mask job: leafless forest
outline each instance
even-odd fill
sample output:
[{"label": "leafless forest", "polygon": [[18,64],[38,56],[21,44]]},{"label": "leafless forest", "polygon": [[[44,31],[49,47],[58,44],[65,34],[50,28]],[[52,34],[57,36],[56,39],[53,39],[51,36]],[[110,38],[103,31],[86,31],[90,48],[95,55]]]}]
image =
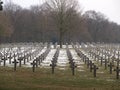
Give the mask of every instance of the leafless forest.
[{"label": "leafless forest", "polygon": [[48,2],[46,2],[41,5],[36,6],[32,6],[28,9],[22,8],[22,7],[11,2],[7,3],[3,8],[3,11],[0,11],[0,41],[1,43],[20,42],[51,42],[56,43],[54,42],[59,42],[59,44],[65,43],[76,42],[96,42],[115,43],[119,43],[120,41],[120,25],[114,22],[109,21],[109,19],[103,14],[99,12],[93,11],[86,11],[84,14],[81,5],[78,5],[78,2],[75,0],[71,0],[71,2],[68,1],[70,0],[48,0]]}]

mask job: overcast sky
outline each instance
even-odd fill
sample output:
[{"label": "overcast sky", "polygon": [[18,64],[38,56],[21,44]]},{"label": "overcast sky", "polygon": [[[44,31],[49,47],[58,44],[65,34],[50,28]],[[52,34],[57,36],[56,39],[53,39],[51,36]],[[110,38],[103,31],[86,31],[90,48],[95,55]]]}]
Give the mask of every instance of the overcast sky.
[{"label": "overcast sky", "polygon": [[[79,0],[80,4],[81,6],[82,4],[83,11],[92,10],[98,11],[102,13],[108,17],[110,21],[113,21],[118,23],[119,25],[120,23],[120,0]],[[27,8],[32,5],[39,5],[43,1],[45,0],[10,0],[13,2],[23,7],[23,8]],[[9,0],[1,0],[4,2],[11,1]]]}]

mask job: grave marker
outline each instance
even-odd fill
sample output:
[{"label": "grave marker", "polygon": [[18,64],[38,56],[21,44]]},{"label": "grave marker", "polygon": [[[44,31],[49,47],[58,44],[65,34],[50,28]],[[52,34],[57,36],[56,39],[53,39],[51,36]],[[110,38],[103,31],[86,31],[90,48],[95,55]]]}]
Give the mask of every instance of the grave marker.
[{"label": "grave marker", "polygon": [[76,67],[75,62],[71,62],[71,65],[70,65],[72,72],[73,77],[75,74],[75,69],[77,66]]},{"label": "grave marker", "polygon": [[95,64],[92,69],[93,69],[93,74],[95,78],[96,76],[96,72],[98,68]]},{"label": "grave marker", "polygon": [[91,59],[89,65],[90,63],[90,72],[92,72],[92,70],[94,63],[92,63]]},{"label": "grave marker", "polygon": [[12,55],[11,51],[10,54],[8,58],[9,58],[9,64],[11,64]]},{"label": "grave marker", "polygon": [[56,64],[52,59],[51,63],[53,63],[49,65],[52,67],[52,74],[54,74],[54,70],[56,66]]},{"label": "grave marker", "polygon": [[21,62],[23,61],[23,57],[19,57],[18,59],[19,63],[19,67],[21,67]]},{"label": "grave marker", "polygon": [[6,62],[7,58],[5,56],[2,58],[3,64],[4,68],[6,66]]},{"label": "grave marker", "polygon": [[120,70],[118,66],[117,65],[116,69],[113,70],[116,71],[116,79],[119,79],[119,74]]},{"label": "grave marker", "polygon": [[110,74],[112,74],[112,68],[114,65],[110,62],[111,63],[107,66],[110,67]]},{"label": "grave marker", "polygon": [[19,63],[15,58],[14,61],[11,63],[14,63],[14,71],[16,71],[17,65],[17,63]]},{"label": "grave marker", "polygon": [[35,72],[35,70],[36,62],[34,61],[30,64],[34,67],[32,67],[32,71]]}]

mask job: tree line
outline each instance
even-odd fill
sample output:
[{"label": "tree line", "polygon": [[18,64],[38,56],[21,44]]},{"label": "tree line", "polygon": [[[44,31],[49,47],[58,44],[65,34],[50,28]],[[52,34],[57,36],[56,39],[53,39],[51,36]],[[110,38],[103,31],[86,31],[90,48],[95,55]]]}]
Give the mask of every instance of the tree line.
[{"label": "tree line", "polygon": [[120,41],[120,25],[114,22],[109,21],[109,19],[103,14],[102,13],[91,10],[87,11],[83,13],[82,9],[81,8],[78,4],[77,0],[70,0],[72,1],[66,0],[49,0],[40,5],[32,6],[28,9],[23,8],[20,6],[11,2],[10,2],[5,5],[4,6],[4,10],[0,12],[0,41],[1,43],[14,42],[51,42],[56,43],[54,42],[59,42],[59,44],[65,43],[76,42],[96,42],[115,43],[119,43]]}]

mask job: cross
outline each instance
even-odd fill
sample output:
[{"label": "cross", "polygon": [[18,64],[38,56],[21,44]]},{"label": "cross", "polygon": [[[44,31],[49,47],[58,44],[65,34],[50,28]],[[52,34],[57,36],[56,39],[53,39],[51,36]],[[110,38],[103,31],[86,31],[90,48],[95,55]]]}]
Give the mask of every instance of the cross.
[{"label": "cross", "polygon": [[95,78],[96,76],[96,72],[98,68],[95,64],[92,69],[93,69],[93,74]]},{"label": "cross", "polygon": [[5,56],[2,58],[4,65],[5,68],[7,58]]},{"label": "cross", "polygon": [[42,56],[40,54],[39,59],[39,66],[42,61]]},{"label": "cross", "polygon": [[52,68],[52,74],[54,74],[54,70],[56,66],[56,63],[52,60],[50,65]]},{"label": "cross", "polygon": [[36,67],[38,67],[38,65],[39,59],[37,58],[35,59],[36,63]]},{"label": "cross", "polygon": [[30,64],[33,65],[32,70],[34,72],[35,72],[35,68],[36,64],[35,60]]},{"label": "cross", "polygon": [[19,57],[18,59],[19,63],[19,67],[21,67],[21,62],[23,59],[23,57]]},{"label": "cross", "polygon": [[38,61],[38,65],[40,65],[41,61],[40,55],[38,58],[36,58]]},{"label": "cross", "polygon": [[85,65],[89,59],[86,55],[85,61]]},{"label": "cross", "polygon": [[112,63],[111,61],[110,64],[107,66],[110,67],[110,74],[112,74],[112,68],[114,65]]},{"label": "cross", "polygon": [[71,62],[71,63],[70,67],[72,71],[72,74],[74,77],[75,73],[75,69],[77,66],[76,67],[75,62]]},{"label": "cross", "polygon": [[84,54],[83,59],[83,63],[84,61],[86,65],[86,58],[87,58]]},{"label": "cross", "polygon": [[116,59],[115,56],[112,56],[111,59],[112,59],[112,63],[114,63],[115,59]]},{"label": "cross", "polygon": [[95,54],[95,62],[97,59],[98,55]]},{"label": "cross", "polygon": [[100,58],[101,62],[101,67],[103,62],[103,57]]},{"label": "cross", "polygon": [[87,67],[88,69],[90,65],[90,61],[88,57],[87,63]]},{"label": "cross", "polygon": [[90,67],[90,72],[92,72],[92,70],[94,63],[93,64],[91,60],[89,63]]},{"label": "cross", "polygon": [[53,63],[57,63],[57,61],[58,57],[54,56],[52,60],[55,62]]},{"label": "cross", "polygon": [[120,61],[118,57],[116,61],[117,63],[118,68],[119,67],[119,63]]},{"label": "cross", "polygon": [[113,70],[116,71],[116,79],[119,79],[119,74],[120,70],[118,66],[117,65],[116,69]]},{"label": "cross", "polygon": [[26,56],[24,52],[24,58],[23,56],[24,64],[25,66],[26,63]]},{"label": "cross", "polygon": [[106,58],[105,59],[105,69],[107,69],[107,64],[108,62]]},{"label": "cross", "polygon": [[11,51],[10,54],[8,58],[9,58],[9,64],[11,64],[12,55]]},{"label": "cross", "polygon": [[17,63],[19,63],[15,58],[14,61],[11,63],[14,63],[14,71],[16,71]]},{"label": "cross", "polygon": [[41,54],[41,61],[45,60],[44,59],[44,54],[45,53]]}]

